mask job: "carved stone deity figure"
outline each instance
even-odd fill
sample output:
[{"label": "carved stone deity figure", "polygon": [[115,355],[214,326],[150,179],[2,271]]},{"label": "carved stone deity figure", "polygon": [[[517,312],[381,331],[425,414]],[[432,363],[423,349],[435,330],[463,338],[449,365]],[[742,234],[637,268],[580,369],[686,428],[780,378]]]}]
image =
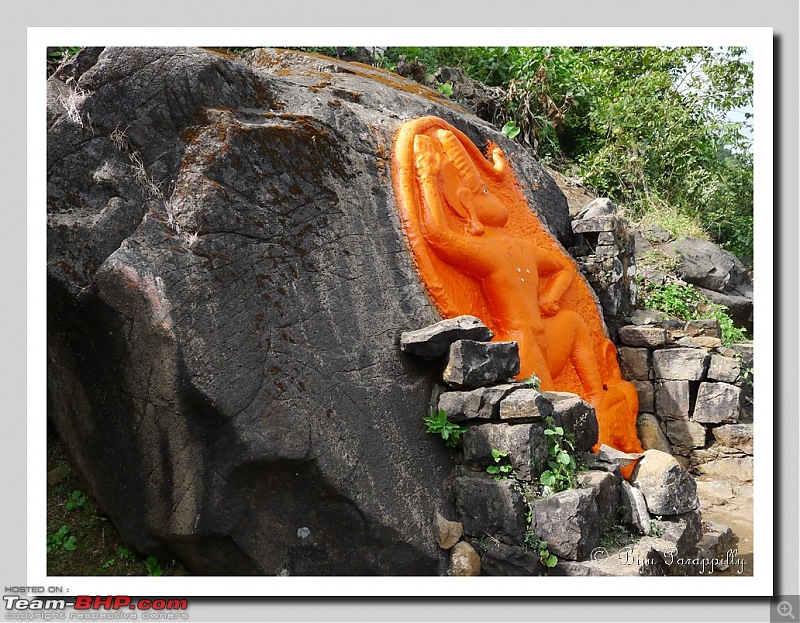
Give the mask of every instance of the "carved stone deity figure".
[{"label": "carved stone deity figure", "polygon": [[404,123],[396,135],[393,157],[395,193],[405,232],[420,275],[438,311],[446,318],[467,313],[479,317],[495,333],[495,339],[518,341],[521,363],[519,379],[535,374],[541,381],[541,389],[576,393],[595,407],[599,426],[598,448],[601,442],[625,452],[643,452],[636,431],[638,403],[635,387],[622,379],[614,345],[608,340],[594,295],[579,274],[576,264],[544,228],[530,208],[502,151],[491,143],[487,146],[488,158],[462,133],[438,117],[424,117]]}]

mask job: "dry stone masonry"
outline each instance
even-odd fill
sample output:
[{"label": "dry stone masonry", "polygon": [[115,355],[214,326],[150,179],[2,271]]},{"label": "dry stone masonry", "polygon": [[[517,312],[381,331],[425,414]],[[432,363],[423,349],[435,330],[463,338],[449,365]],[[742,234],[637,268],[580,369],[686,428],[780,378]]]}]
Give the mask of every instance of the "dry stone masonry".
[{"label": "dry stone masonry", "polygon": [[[494,349],[490,332],[483,332],[484,341],[474,339],[482,324],[478,318],[463,316],[401,334],[400,349],[409,354],[433,352],[425,344],[426,338],[436,342],[436,352],[445,353],[440,362],[431,362],[440,372],[440,382],[433,394],[432,408],[446,411],[450,420],[464,426],[463,440],[455,455],[456,469],[448,480],[456,515],[448,519],[436,512],[431,531],[442,549],[450,550],[449,575],[663,575],[692,573],[700,551],[696,545],[701,538],[699,503],[693,476],[668,453],[649,448],[644,454],[627,454],[602,445],[597,454],[591,452],[599,437],[594,408],[574,394],[540,391],[529,384],[513,379],[515,349],[504,342]],[[573,442],[575,454],[587,467],[577,475],[577,486],[555,493],[540,485],[540,475],[548,468],[549,442],[545,432],[551,417],[553,426],[561,426]],[[485,468],[495,464],[494,452],[503,451],[513,472],[508,478],[494,478]],[[630,537],[628,547],[609,552],[602,544],[609,533],[622,528]],[[480,385],[467,390],[451,379],[478,378],[488,368],[496,371],[485,375]],[[553,569],[543,563],[539,544],[559,560]],[[622,478],[619,468],[637,461],[630,483]],[[464,357],[465,347],[481,357]],[[709,547],[718,545],[718,541],[708,540]]]},{"label": "dry stone masonry", "polygon": [[649,318],[647,322],[660,324],[627,325],[619,329],[618,336],[622,346],[618,348],[623,376],[634,384],[638,392],[640,413],[637,426],[643,447],[673,455],[683,466],[708,471],[738,472],[739,479],[752,480],[753,435],[752,408],[752,344],[740,344],[727,348],[722,346],[717,320],[695,321],[680,323]]}]

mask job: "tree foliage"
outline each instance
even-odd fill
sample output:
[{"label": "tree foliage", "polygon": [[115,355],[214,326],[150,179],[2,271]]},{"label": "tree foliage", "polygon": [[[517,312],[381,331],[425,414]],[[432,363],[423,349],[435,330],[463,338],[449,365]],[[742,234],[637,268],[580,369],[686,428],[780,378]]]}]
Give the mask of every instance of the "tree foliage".
[{"label": "tree foliage", "polygon": [[543,159],[578,176],[589,188],[625,206],[632,218],[675,212],[696,222],[711,238],[748,261],[752,256],[753,198],[752,158],[749,134],[751,115],[745,114],[743,123],[731,122],[729,112],[752,106],[753,82],[752,67],[744,48],[674,47],[530,47],[388,48],[383,60],[390,69],[401,55],[423,61],[431,72],[441,66],[458,66],[484,85],[502,87],[505,98],[492,121],[501,126],[511,121],[520,130],[515,139],[532,147]]}]

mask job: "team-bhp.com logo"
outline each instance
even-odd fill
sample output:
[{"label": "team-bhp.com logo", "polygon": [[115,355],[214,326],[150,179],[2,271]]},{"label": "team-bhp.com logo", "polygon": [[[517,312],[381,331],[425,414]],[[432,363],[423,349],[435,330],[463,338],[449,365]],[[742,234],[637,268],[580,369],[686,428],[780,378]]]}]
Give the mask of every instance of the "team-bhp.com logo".
[{"label": "team-bhp.com logo", "polygon": [[[6,611],[5,619],[10,620],[50,620],[63,619],[88,620],[131,619],[158,620],[188,620],[187,608],[188,604],[187,599],[139,599],[135,601],[129,596],[124,595],[110,596],[96,596],[78,595],[74,599],[54,598],[36,598],[28,599],[15,595],[3,595]],[[65,613],[66,608],[71,608],[75,611]]]}]

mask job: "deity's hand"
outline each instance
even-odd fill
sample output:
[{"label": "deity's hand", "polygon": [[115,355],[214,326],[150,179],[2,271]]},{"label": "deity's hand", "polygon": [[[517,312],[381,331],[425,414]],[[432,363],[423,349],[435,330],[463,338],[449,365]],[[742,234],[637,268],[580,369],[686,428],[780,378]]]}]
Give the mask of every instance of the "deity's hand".
[{"label": "deity's hand", "polygon": [[547,298],[543,297],[539,301],[539,308],[542,315],[546,317],[551,317],[556,315],[560,312],[560,307],[557,301],[552,301]]}]

